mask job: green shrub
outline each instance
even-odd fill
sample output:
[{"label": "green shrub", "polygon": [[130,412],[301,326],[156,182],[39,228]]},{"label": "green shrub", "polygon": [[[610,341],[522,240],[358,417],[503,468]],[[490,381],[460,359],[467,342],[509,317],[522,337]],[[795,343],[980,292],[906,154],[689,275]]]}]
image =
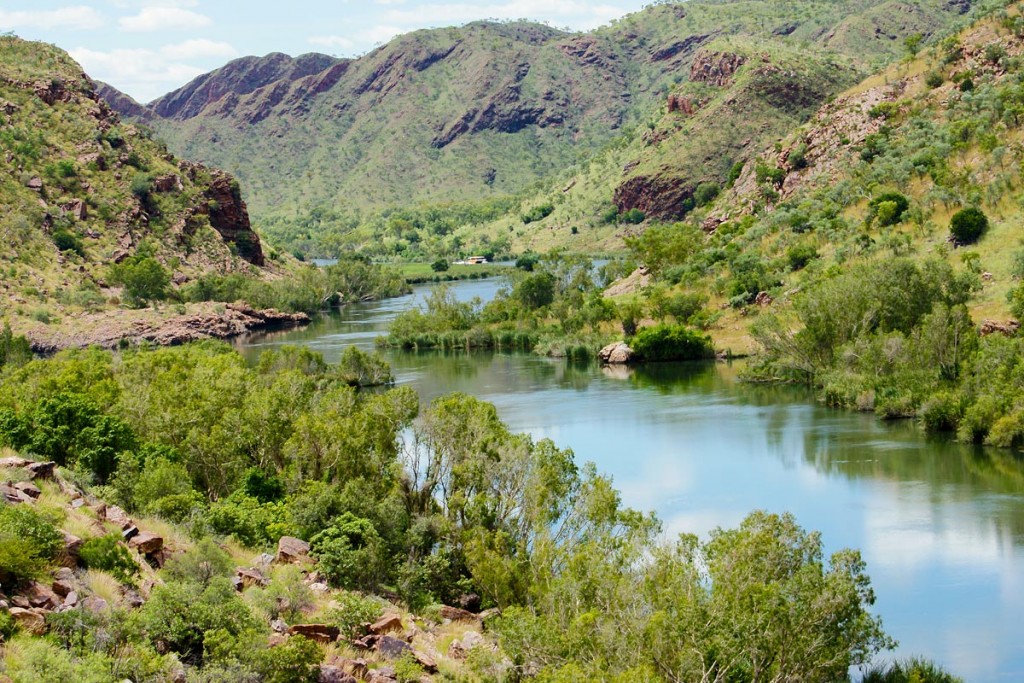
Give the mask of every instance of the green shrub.
[{"label": "green shrub", "polygon": [[318,560],[318,567],[332,585],[337,587],[375,589],[386,567],[386,549],[380,536],[370,520],[357,517],[346,511],[333,525],[313,536],[310,542],[312,555]]},{"label": "green shrub", "polygon": [[352,639],[362,636],[364,625],[374,621],[381,616],[382,609],[380,603],[373,599],[354,592],[343,591],[334,595],[332,602],[333,606],[327,613],[327,621],[340,629],[342,638]]},{"label": "green shrub", "polygon": [[959,211],[950,218],[950,232],[958,244],[971,244],[977,241],[987,229],[989,224],[988,218],[979,208],[969,207]]},{"label": "green shrub", "polygon": [[875,197],[869,204],[869,217],[878,221],[881,226],[890,226],[899,223],[909,208],[909,201],[904,195],[894,192],[888,192]]},{"label": "green shrub", "polygon": [[554,210],[554,205],[550,203],[546,203],[532,208],[522,215],[521,219],[524,224],[529,224],[543,219],[550,215]]},{"label": "green shrub", "polygon": [[787,260],[790,270],[794,271],[801,270],[811,261],[818,258],[818,253],[816,248],[810,244],[799,244],[790,247],[787,253]]},{"label": "green shrub", "polygon": [[132,305],[141,306],[148,302],[159,301],[167,299],[170,283],[170,274],[157,260],[149,256],[142,257],[136,256],[112,267],[112,279],[116,282],[123,285],[127,299]]},{"label": "green shrub", "polygon": [[786,175],[785,169],[769,166],[763,163],[758,163],[755,167],[755,177],[758,184],[763,184],[767,183],[775,186],[779,186],[784,182]]},{"label": "green shrub", "polygon": [[64,547],[63,536],[52,519],[28,505],[3,505],[0,509],[0,576],[12,577],[16,580],[34,578],[41,574],[50,563],[57,559]]},{"label": "green shrub", "polygon": [[912,658],[902,662],[897,662],[887,665],[875,665],[864,672],[862,683],[963,683],[962,679],[950,674],[934,663],[920,658]]},{"label": "green shrub", "polygon": [[138,573],[139,568],[128,549],[123,543],[119,534],[113,533],[101,537],[89,539],[82,544],[80,551],[80,558],[85,567],[109,572],[122,583],[131,584]]},{"label": "green shrub", "polygon": [[714,357],[714,350],[710,338],[684,326],[664,324],[639,330],[630,342],[630,346],[641,360],[651,362],[705,359]]},{"label": "green shrub", "polygon": [[945,81],[944,76],[939,72],[930,72],[926,77],[925,82],[928,87],[932,89],[942,86]]},{"label": "green shrub", "polygon": [[698,185],[694,192],[693,197],[696,206],[701,207],[711,203],[720,193],[720,186],[714,182],[705,182]]},{"label": "green shrub", "polygon": [[260,650],[256,653],[254,667],[259,675],[261,683],[316,683],[319,678],[319,669],[316,665],[320,664],[323,654],[317,643],[299,636],[290,638],[284,644]]},{"label": "green shrub", "polygon": [[622,214],[621,217],[622,222],[635,225],[643,222],[646,218],[646,214],[638,208],[632,208]]},{"label": "green shrub", "polygon": [[964,405],[960,396],[952,392],[940,392],[926,399],[918,412],[924,429],[929,432],[956,432],[964,413]]},{"label": "green shrub", "polygon": [[441,258],[434,261],[431,265],[432,271],[439,273],[448,271],[450,267],[448,260]]},{"label": "green shrub", "polygon": [[61,252],[72,252],[84,257],[85,253],[83,244],[80,238],[67,230],[63,229],[58,229],[53,232],[52,238],[55,245]]},{"label": "green shrub", "polygon": [[799,143],[791,149],[787,158],[789,165],[794,169],[804,169],[807,165],[806,155],[808,151],[808,145],[805,143]]}]

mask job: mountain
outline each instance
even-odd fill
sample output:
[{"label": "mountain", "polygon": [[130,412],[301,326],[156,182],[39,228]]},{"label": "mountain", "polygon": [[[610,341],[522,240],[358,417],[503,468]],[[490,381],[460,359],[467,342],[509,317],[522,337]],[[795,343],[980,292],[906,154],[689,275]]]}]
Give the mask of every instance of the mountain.
[{"label": "mountain", "polygon": [[253,231],[237,181],[225,172],[177,159],[136,125],[123,122],[99,95],[94,84],[65,52],[49,45],[3,36],[0,40],[0,229],[5,248],[0,255],[0,315],[21,330],[71,326],[87,314],[118,306],[123,292],[112,280],[111,266],[149,255],[177,285],[211,272],[264,275],[267,262],[259,236]]},{"label": "mountain", "polygon": [[[354,61],[309,55],[292,60],[281,55],[237,60],[151,103],[144,115],[126,105],[121,111],[151,124],[176,152],[230,169],[250,188],[253,213],[276,239],[293,242],[331,230],[345,234],[382,209],[423,205],[491,201],[521,194],[607,152],[611,143],[621,146],[656,128],[673,95],[673,114],[697,115],[649,143],[603,179],[600,203],[671,218],[701,181],[725,178],[731,166],[802,121],[826,99],[906,51],[905,38],[930,38],[962,20],[976,5],[964,0],[861,0],[841,3],[807,0],[796,2],[694,0],[660,3],[591,33],[570,34],[537,24],[476,22],[463,27],[410,32]],[[591,219],[599,208],[588,200]]]}]

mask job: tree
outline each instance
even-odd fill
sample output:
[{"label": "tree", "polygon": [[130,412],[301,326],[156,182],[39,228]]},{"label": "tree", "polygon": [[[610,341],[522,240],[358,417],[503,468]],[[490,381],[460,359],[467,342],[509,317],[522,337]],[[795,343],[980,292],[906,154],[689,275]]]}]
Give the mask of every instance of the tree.
[{"label": "tree", "polygon": [[987,229],[989,224],[988,218],[979,208],[969,207],[959,211],[950,218],[950,231],[952,235],[959,244],[971,244],[977,241]]},{"label": "tree", "polygon": [[527,276],[520,281],[513,290],[513,297],[528,309],[533,310],[549,305],[555,300],[555,277],[546,271]]},{"label": "tree", "polygon": [[152,256],[128,258],[122,263],[113,267],[112,271],[114,280],[124,286],[126,297],[132,306],[143,306],[148,302],[161,301],[167,297],[170,280],[170,276],[166,269]]},{"label": "tree", "polygon": [[442,258],[435,261],[431,264],[431,268],[434,272],[438,273],[445,272],[449,270],[450,266],[449,262],[445,259]]}]

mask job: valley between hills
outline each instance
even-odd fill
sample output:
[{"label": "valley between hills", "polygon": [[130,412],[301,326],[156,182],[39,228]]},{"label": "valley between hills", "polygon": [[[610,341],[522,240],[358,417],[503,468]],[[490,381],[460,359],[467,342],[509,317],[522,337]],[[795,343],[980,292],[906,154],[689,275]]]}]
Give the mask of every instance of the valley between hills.
[{"label": "valley between hills", "polygon": [[[955,683],[960,665],[979,680],[1002,680],[1024,667],[1002,624],[1016,597],[989,606],[991,582],[956,573],[965,566],[1022,568],[1024,407],[1024,3],[999,0],[663,0],[587,33],[525,21],[486,21],[407,33],[356,58],[273,53],[236,59],[146,104],[92,78],[61,47],[0,35],[0,539],[0,681],[272,682],[859,681]],[[983,654],[963,656],[956,611],[986,623]],[[662,440],[677,450],[655,476],[647,469]],[[893,518],[853,534],[863,509]],[[709,405],[736,420],[727,431],[707,421]],[[946,601],[961,580],[978,605]],[[902,603],[899,585],[910,576],[924,587]],[[686,488],[698,471],[714,496]],[[710,449],[696,458],[683,447],[690,439]],[[611,396],[630,423],[604,412]],[[929,622],[956,648],[928,638]],[[932,562],[934,584],[916,571]],[[534,393],[549,403],[523,408]]]}]

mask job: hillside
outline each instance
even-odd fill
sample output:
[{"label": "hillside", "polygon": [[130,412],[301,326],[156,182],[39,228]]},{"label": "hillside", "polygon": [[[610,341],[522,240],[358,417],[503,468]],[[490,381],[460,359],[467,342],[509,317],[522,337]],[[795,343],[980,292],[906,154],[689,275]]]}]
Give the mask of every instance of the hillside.
[{"label": "hillside", "polygon": [[97,94],[90,80],[65,53],[51,46],[4,37],[0,41],[0,187],[0,234],[7,248],[0,254],[0,317],[8,318],[16,329],[34,331],[33,337],[46,337],[58,323],[119,305],[124,293],[111,279],[111,265],[130,263],[142,253],[159,264],[176,286],[210,272],[259,275],[268,263],[259,237],[251,228],[247,211],[236,180],[219,170],[179,160],[134,125],[123,123]]},{"label": "hillside", "polygon": [[[279,55],[239,60],[151,103],[144,115],[130,102],[108,91],[114,105],[152,125],[178,153],[233,170],[250,190],[253,214],[275,239],[316,252],[338,250],[339,243],[380,244],[367,233],[387,226],[376,211],[438,204],[442,214],[456,204],[487,202],[467,220],[482,223],[509,209],[501,200],[556,177],[619,142],[640,139],[642,125],[652,120],[655,128],[670,96],[699,100],[703,110],[688,126],[677,123],[645,149],[626,142],[632,152],[615,172],[606,164],[601,189],[590,187],[585,219],[572,214],[555,216],[562,222],[592,220],[615,199],[620,209],[640,208],[665,216],[705,178],[725,178],[731,164],[786,132],[828,97],[904,51],[904,39],[915,34],[927,38],[969,14],[973,3],[941,0],[777,3],[700,1],[657,4],[590,34],[567,34],[535,24],[477,22],[464,27],[414,32],[353,61],[311,56],[290,60]],[[438,231],[423,230],[402,248],[426,252],[460,251],[460,244],[441,238],[466,217],[456,216]],[[701,64],[732,54],[752,63],[737,79],[703,70]],[[362,225],[359,237],[344,237]],[[756,69],[764,52],[769,63]]]}]

